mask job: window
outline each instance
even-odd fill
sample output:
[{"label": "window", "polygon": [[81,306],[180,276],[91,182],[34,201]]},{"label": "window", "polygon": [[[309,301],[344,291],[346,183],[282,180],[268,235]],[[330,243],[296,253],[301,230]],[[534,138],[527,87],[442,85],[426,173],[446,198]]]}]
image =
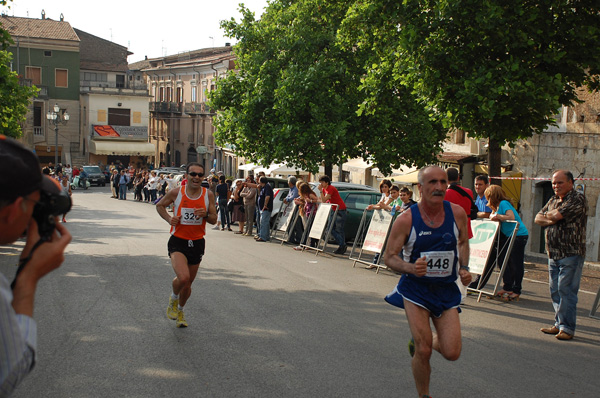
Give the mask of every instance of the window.
[{"label": "window", "polygon": [[83,72],[83,79],[84,81],[97,82],[107,82],[107,73],[87,72]]},{"label": "window", "polygon": [[178,103],[182,103],[183,101],[183,89],[180,87],[178,87],[177,90],[177,101]]},{"label": "window", "polygon": [[31,80],[33,84],[37,85],[41,85],[41,67],[26,66],[25,74],[25,78]]},{"label": "window", "polygon": [[191,89],[191,101],[195,103],[197,100],[197,88],[196,86],[192,86]]},{"label": "window", "polygon": [[158,102],[164,102],[164,87],[159,87],[159,93]]},{"label": "window", "polygon": [[108,108],[108,125],[125,126],[131,126],[130,109],[115,108]]},{"label": "window", "polygon": [[52,51],[50,50],[45,50],[44,52],[44,56],[47,57],[51,57],[52,55]]},{"label": "window", "polygon": [[347,207],[351,209],[355,209],[364,210],[367,206],[371,204],[373,195],[370,193],[350,193],[344,201]]},{"label": "window", "polygon": [[55,69],[55,86],[58,87],[62,87],[67,88],[68,86],[68,70],[64,69]]},{"label": "window", "polygon": [[33,132],[35,136],[42,136],[44,135],[43,126],[42,128],[43,116],[43,111],[42,113],[43,107],[43,103],[41,102],[34,102],[33,113]]}]

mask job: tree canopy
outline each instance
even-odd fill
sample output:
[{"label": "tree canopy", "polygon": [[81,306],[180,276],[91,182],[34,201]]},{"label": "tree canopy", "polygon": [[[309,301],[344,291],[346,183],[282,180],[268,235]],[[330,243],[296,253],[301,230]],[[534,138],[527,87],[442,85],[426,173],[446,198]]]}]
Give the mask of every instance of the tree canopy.
[{"label": "tree canopy", "polygon": [[[21,122],[25,120],[31,98],[37,94],[37,88],[24,86],[19,83],[19,79],[17,73],[10,70],[10,62],[12,58],[12,54],[8,52],[8,48],[13,42],[11,37],[7,31],[3,29],[0,21],[0,123],[0,134],[17,138],[22,136]],[[0,5],[6,5],[7,1],[1,0]]]},{"label": "tree canopy", "polygon": [[[446,127],[463,129],[471,136],[490,139],[490,175],[499,175],[500,168],[499,159],[500,145],[543,132],[548,126],[555,123],[554,117],[561,104],[566,105],[577,100],[576,88],[586,85],[594,91],[599,88],[600,60],[600,3],[596,0],[514,0],[492,1],[468,0],[405,0],[396,2],[385,0],[362,0],[355,3],[343,25],[341,36],[377,56],[363,83],[363,89],[388,85],[409,87],[420,101],[443,118]],[[371,90],[370,99],[375,99],[375,92]]]},{"label": "tree canopy", "polygon": [[403,165],[423,165],[434,160],[446,135],[446,131],[434,112],[419,104],[409,88],[391,83],[393,69],[377,69],[377,73],[384,77],[376,84],[369,86],[368,82],[363,82],[371,55],[369,50],[345,45],[338,40],[338,31],[353,1],[347,0],[276,0],[270,3],[259,21],[249,10],[241,6],[242,19],[221,22],[227,35],[238,40],[235,50],[237,71],[217,81],[217,90],[210,95],[211,106],[220,110],[215,122],[217,142],[232,144],[238,154],[261,163],[284,162],[298,166],[314,173],[322,163],[337,164],[346,159],[360,157],[373,162],[385,173]]}]

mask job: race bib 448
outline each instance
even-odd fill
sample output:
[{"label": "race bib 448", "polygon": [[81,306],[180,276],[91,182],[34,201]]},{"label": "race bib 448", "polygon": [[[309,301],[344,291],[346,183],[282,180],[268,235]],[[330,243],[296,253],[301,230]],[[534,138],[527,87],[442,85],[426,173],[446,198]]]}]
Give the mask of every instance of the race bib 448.
[{"label": "race bib 448", "polygon": [[433,251],[431,252],[422,252],[421,257],[425,256],[427,263],[427,270],[426,277],[446,277],[452,274],[454,259],[454,251]]}]

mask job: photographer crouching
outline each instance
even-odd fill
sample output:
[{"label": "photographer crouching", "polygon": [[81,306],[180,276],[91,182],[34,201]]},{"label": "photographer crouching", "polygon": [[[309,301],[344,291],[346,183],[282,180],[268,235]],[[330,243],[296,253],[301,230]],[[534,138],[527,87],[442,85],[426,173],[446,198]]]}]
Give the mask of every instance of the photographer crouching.
[{"label": "photographer crouching", "polygon": [[9,396],[26,375],[30,372],[35,363],[37,332],[36,323],[33,319],[34,301],[37,284],[42,277],[60,266],[64,259],[64,250],[71,240],[71,236],[65,227],[58,222],[57,216],[70,210],[71,200],[61,189],[56,181],[42,175],[39,162],[35,154],[16,141],[0,134],[0,244],[10,244],[14,242],[26,232],[26,244],[20,256],[18,267],[12,285],[4,275],[0,274],[0,397]]}]

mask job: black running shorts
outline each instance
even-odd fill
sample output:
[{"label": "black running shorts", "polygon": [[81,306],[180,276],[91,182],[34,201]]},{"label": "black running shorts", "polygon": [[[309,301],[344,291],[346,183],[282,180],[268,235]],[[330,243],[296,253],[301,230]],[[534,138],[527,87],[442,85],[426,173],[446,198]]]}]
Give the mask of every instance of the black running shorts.
[{"label": "black running shorts", "polygon": [[187,240],[176,237],[172,235],[168,242],[168,253],[170,258],[172,252],[179,252],[185,255],[187,259],[189,265],[196,265],[200,263],[204,254],[205,250],[205,239],[193,240]]}]

